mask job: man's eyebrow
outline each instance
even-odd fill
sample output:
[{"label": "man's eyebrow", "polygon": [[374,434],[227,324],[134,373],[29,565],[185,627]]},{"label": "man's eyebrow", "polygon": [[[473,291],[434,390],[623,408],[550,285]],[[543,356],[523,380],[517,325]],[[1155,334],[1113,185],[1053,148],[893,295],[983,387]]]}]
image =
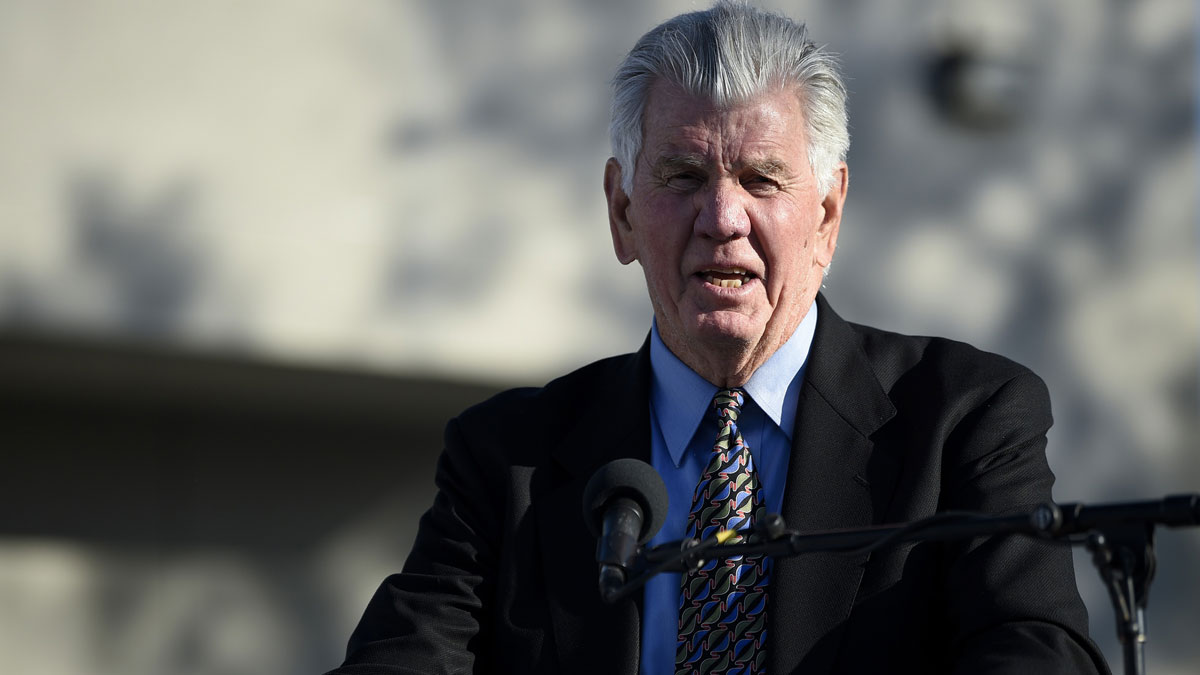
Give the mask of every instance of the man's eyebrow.
[{"label": "man's eyebrow", "polygon": [[[708,166],[708,162],[702,155],[689,153],[673,154],[661,156],[655,163],[654,167],[657,172],[676,170],[695,170],[704,169]],[[739,168],[746,168],[768,177],[777,177],[791,174],[792,170],[789,164],[782,159],[770,157],[751,158],[739,163]]]},{"label": "man's eyebrow", "polygon": [[701,155],[697,154],[686,153],[660,156],[654,165],[655,169],[659,171],[670,170],[692,170],[703,169],[707,163]]},{"label": "man's eyebrow", "polygon": [[792,173],[791,167],[782,159],[766,157],[768,158],[749,159],[742,164],[763,176],[768,177],[776,177],[788,175]]}]

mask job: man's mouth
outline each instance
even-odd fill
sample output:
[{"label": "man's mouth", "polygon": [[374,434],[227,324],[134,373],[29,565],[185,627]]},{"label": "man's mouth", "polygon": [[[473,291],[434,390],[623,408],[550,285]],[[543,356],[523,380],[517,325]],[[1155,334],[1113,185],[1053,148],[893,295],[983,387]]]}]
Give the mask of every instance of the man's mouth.
[{"label": "man's mouth", "polygon": [[754,274],[746,270],[739,268],[712,268],[703,270],[698,273],[707,283],[721,287],[728,288],[739,288],[745,283],[757,277]]}]

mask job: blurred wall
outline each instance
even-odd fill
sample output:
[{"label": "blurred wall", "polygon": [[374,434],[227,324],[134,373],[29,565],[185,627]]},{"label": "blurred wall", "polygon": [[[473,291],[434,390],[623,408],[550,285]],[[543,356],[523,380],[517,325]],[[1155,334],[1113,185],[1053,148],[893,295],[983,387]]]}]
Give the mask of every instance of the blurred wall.
[{"label": "blurred wall", "polygon": [[495,389],[450,381],[291,366],[151,348],[0,336],[0,447],[7,449],[0,479],[0,660],[6,673],[317,673],[340,661],[348,633],[384,571],[405,557],[415,530],[415,517],[432,501],[432,477],[445,419],[493,393]]},{"label": "blurred wall", "polygon": [[[640,272],[615,264],[610,251],[599,178],[607,150],[607,79],[623,54],[646,28],[694,5],[682,2],[429,1],[93,2],[5,0],[0,5],[0,331],[5,458],[0,545],[0,662],[27,673],[318,672],[333,665],[374,585],[401,563],[427,492],[441,425],[450,414],[501,385],[537,383],[591,359],[637,348],[649,324]],[[1103,500],[1200,490],[1200,454],[1196,450],[1200,316],[1196,231],[1196,10],[1188,0],[1096,1],[841,0],[768,4],[808,21],[817,39],[842,55],[851,95],[851,189],[836,262],[825,291],[843,317],[907,332],[948,335],[1017,358],[1050,384],[1057,419],[1049,450],[1060,500]],[[1190,637],[1200,599],[1200,538],[1194,530],[1161,532],[1159,574],[1150,596],[1150,672],[1195,672],[1200,656]],[[1083,555],[1078,572],[1097,640],[1116,658],[1111,611]],[[416,383],[439,401],[421,405],[406,396]]]}]

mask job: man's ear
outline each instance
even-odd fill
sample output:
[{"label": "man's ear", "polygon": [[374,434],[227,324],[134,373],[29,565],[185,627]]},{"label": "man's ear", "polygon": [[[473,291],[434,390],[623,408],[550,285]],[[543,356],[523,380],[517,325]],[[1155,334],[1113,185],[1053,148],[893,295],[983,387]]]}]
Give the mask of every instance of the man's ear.
[{"label": "man's ear", "polygon": [[848,188],[848,168],[845,162],[841,162],[834,170],[832,186],[822,201],[823,213],[822,222],[818,228],[817,245],[817,261],[823,267],[827,267],[831,263],[835,250]]},{"label": "man's ear", "polygon": [[628,264],[637,259],[632,227],[628,220],[627,213],[631,201],[622,187],[622,170],[616,159],[610,157],[605,164],[603,186],[607,202],[611,236],[616,257],[621,264]]}]

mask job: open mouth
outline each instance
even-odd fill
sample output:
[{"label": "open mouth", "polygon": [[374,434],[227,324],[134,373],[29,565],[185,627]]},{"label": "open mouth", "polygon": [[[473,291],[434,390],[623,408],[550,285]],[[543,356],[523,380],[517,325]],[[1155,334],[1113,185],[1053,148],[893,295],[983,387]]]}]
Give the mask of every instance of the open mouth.
[{"label": "open mouth", "polygon": [[714,268],[710,269],[701,270],[698,274],[706,283],[725,288],[739,288],[745,283],[757,278],[752,272],[739,268]]}]

